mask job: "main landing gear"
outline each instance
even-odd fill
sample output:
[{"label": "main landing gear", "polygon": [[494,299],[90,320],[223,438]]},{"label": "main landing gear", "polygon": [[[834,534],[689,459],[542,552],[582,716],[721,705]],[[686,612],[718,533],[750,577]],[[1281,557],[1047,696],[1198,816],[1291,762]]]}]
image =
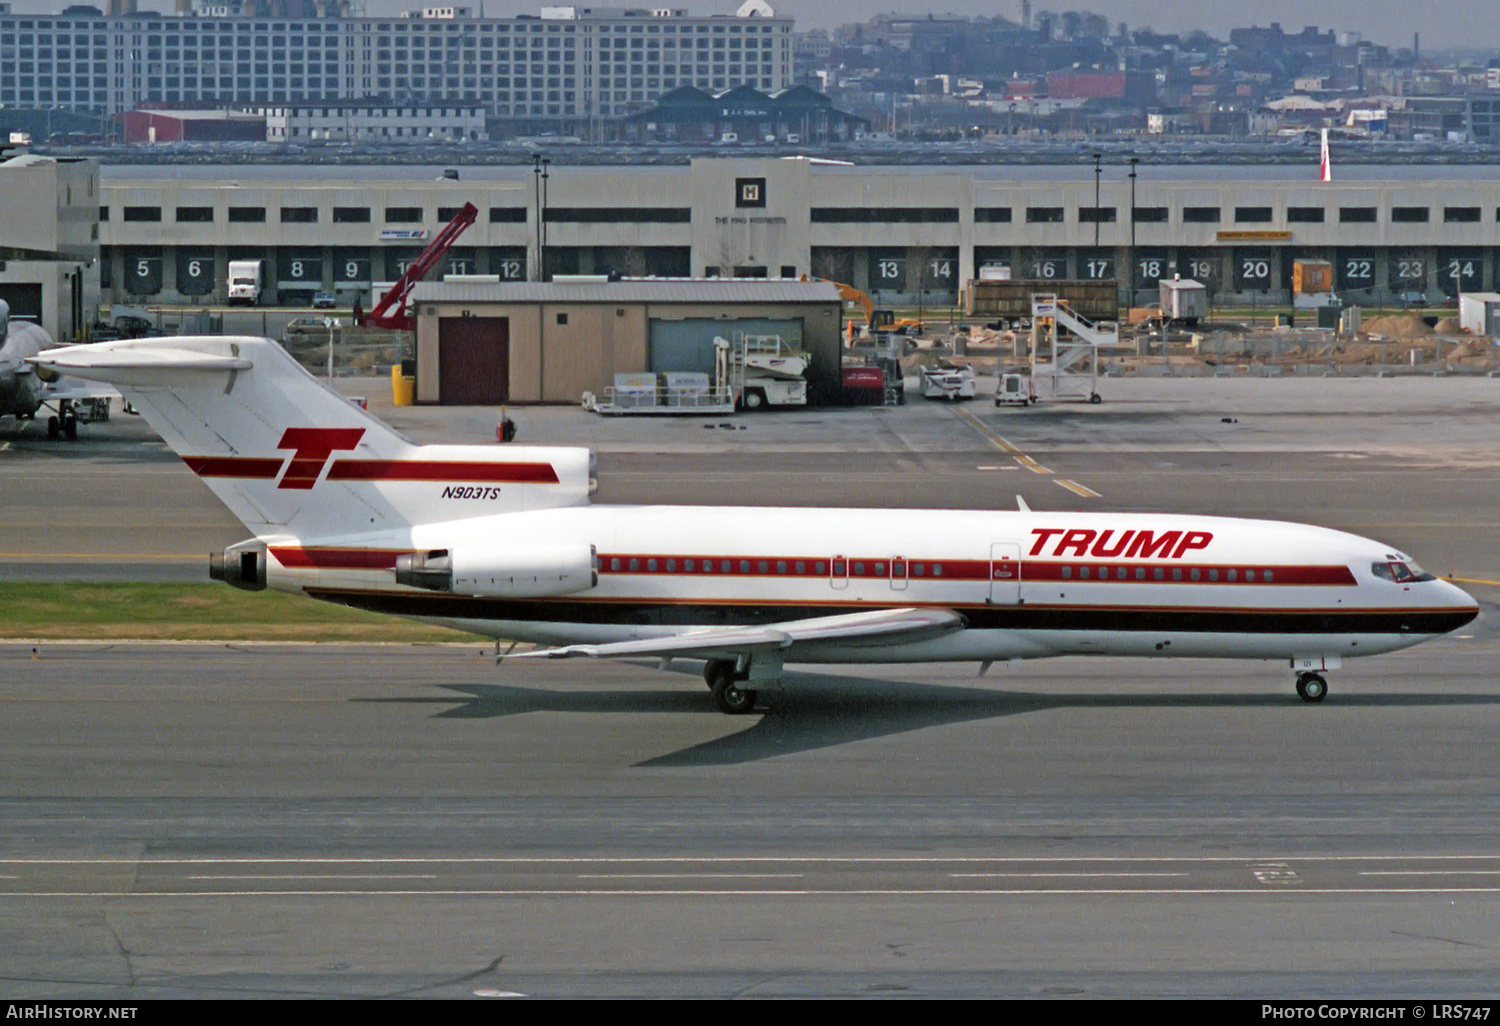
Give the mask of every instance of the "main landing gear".
[{"label": "main landing gear", "polygon": [[708,660],[704,668],[704,680],[712,690],[716,703],[722,712],[732,715],[748,714],[753,710],[759,694],[756,690],[739,686],[748,678],[748,673],[738,672],[735,660]]},{"label": "main landing gear", "polygon": [[1326,696],[1328,688],[1326,679],[1320,674],[1308,672],[1299,674],[1296,681],[1296,691],[1303,700],[1312,703],[1319,702]]}]

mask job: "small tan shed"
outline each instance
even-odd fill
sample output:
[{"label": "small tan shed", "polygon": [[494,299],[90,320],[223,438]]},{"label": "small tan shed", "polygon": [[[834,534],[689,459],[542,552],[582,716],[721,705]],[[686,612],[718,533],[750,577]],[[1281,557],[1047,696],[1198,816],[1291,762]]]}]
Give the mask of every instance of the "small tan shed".
[{"label": "small tan shed", "polygon": [[750,279],[625,279],[583,276],[544,282],[437,282],[417,284],[411,299],[417,346],[417,402],[430,404],[577,403],[585,390],[600,393],[621,373],[711,370],[713,338],[775,334],[813,355],[808,375],[810,400],[815,404],[836,394],[840,379],[841,297],[830,283]]}]

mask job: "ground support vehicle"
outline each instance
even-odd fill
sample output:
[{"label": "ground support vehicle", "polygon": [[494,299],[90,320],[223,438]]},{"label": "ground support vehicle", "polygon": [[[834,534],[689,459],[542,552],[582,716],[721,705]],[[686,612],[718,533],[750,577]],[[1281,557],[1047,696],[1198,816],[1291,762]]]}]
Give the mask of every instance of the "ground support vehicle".
[{"label": "ground support vehicle", "polygon": [[921,382],[921,394],[927,399],[944,399],[952,401],[975,398],[977,391],[977,378],[971,367],[951,365],[945,362],[936,366],[920,368]]},{"label": "ground support vehicle", "polygon": [[794,348],[779,336],[736,333],[733,341],[715,338],[716,378],[720,387],[725,389],[738,409],[754,410],[767,406],[807,405],[807,385],[805,374],[811,362],[810,354]]}]

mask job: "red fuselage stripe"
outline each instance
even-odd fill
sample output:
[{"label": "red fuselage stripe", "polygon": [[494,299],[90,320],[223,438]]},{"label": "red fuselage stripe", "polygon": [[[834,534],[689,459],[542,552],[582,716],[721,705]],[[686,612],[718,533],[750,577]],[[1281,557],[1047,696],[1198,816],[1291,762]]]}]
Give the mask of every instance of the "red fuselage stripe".
[{"label": "red fuselage stripe", "polygon": [[[555,484],[560,481],[550,463],[506,463],[338,459],[333,462],[326,479],[342,481],[413,481],[447,483],[485,482]],[[287,462],[281,458],[217,457],[188,456],[182,459],[199,477],[274,480]],[[287,472],[284,487],[311,488],[324,464],[318,460],[302,460],[293,458]]]},{"label": "red fuselage stripe", "polygon": [[[1163,584],[1289,586],[1353,586],[1358,583],[1347,566],[1330,566],[1119,564],[1092,564],[1090,579],[1077,578],[1078,564],[996,562],[995,569],[1013,574],[1019,568],[1019,581],[1076,584]],[[841,563],[851,581],[877,581],[890,579],[891,559],[876,559],[785,557],[695,557],[606,554],[599,557],[602,574],[621,576],[641,576],[829,579],[834,562]],[[356,549],[285,546],[269,550],[287,568],[392,570],[397,556],[411,550]],[[956,560],[904,560],[907,576],[895,578],[909,582],[982,581],[989,579],[992,566],[987,562]],[[1063,566],[1073,567],[1074,577],[1064,578],[1061,572]],[[994,580],[1007,584],[1018,577],[997,575]],[[1120,567],[1129,571],[1123,579],[1117,575]],[[1135,570],[1144,570],[1144,578],[1137,578]],[[1200,574],[1197,580],[1191,579],[1194,569]],[[1231,570],[1237,575],[1233,581],[1227,576]]]},{"label": "red fuselage stripe", "polygon": [[182,459],[194,473],[201,477],[273,480],[280,472],[284,463],[284,458],[214,457],[186,456]]},{"label": "red fuselage stripe", "polygon": [[329,471],[327,480],[356,481],[494,482],[556,484],[559,480],[551,463],[513,463],[375,460],[336,459]]}]

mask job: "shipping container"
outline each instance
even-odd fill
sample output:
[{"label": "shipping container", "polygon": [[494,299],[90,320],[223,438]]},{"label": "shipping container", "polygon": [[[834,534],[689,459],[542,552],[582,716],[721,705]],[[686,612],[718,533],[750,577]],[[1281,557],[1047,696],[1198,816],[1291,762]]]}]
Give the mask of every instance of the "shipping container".
[{"label": "shipping container", "polygon": [[965,311],[968,316],[977,318],[1011,320],[1029,319],[1031,315],[1031,297],[1035,294],[1050,294],[1065,302],[1073,312],[1093,321],[1115,321],[1119,313],[1118,284],[1114,279],[1092,280],[1064,279],[1019,279],[1003,280],[981,279],[970,281],[965,291]]}]

